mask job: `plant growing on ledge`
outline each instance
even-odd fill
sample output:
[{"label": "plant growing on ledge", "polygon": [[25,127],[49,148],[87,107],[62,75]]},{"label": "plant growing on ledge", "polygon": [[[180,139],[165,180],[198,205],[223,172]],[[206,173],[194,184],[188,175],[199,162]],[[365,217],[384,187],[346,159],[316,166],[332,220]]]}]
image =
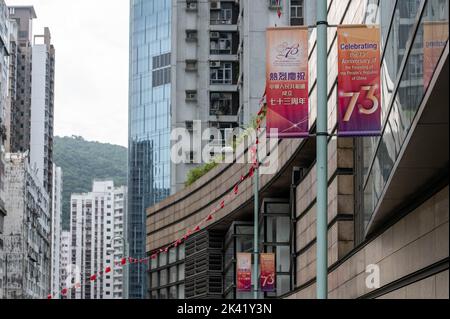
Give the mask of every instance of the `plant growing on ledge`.
[{"label": "plant growing on ledge", "polygon": [[198,167],[194,168],[188,172],[187,176],[187,180],[185,184],[186,188],[187,187],[193,184],[199,179],[218,166],[218,165],[219,164],[214,161],[211,162]]},{"label": "plant growing on ledge", "polygon": [[[208,163],[202,165],[198,167],[194,168],[188,172],[185,187],[189,187],[202,177],[211,171],[219,165],[219,162],[223,161],[225,155],[221,154],[216,157],[217,158]],[[240,144],[244,142],[246,137],[250,135],[250,130],[256,130],[261,122],[266,118],[267,112],[267,106],[265,103],[261,110],[257,115],[253,117],[249,124],[246,128],[237,138],[232,140],[230,145],[232,148],[234,152]]]}]

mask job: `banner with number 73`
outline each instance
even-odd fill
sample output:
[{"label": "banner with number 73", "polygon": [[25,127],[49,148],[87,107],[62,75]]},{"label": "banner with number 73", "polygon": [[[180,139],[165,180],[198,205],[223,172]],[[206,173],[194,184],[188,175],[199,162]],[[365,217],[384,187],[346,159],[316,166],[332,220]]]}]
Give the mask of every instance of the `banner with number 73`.
[{"label": "banner with number 73", "polygon": [[381,63],[380,42],[380,29],[376,26],[356,25],[338,26],[338,136],[377,136],[381,134],[382,127],[381,118],[382,111],[381,98],[381,86],[380,67]]}]

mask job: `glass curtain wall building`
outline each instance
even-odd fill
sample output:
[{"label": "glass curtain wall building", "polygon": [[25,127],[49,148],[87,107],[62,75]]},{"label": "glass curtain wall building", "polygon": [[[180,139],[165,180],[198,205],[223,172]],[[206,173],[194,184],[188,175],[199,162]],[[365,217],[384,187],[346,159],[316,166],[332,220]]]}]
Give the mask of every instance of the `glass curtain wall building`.
[{"label": "glass curtain wall building", "polygon": [[[170,105],[171,87],[170,83],[171,71],[171,0],[130,0],[130,77],[129,100],[129,159],[128,176],[129,192],[128,215],[128,233],[129,255],[135,258],[145,258],[146,218],[145,209],[166,198],[170,193]],[[146,265],[136,264],[129,267],[129,299],[141,299],[146,297]]]}]

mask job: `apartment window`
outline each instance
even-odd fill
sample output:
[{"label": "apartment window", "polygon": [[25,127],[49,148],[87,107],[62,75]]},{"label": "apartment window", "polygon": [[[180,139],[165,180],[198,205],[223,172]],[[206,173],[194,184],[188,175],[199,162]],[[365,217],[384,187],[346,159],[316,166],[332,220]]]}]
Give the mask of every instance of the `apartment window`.
[{"label": "apartment window", "polygon": [[303,25],[304,23],[304,11],[303,0],[291,0],[291,5],[290,12],[291,18],[291,25]]},{"label": "apartment window", "polygon": [[210,54],[214,55],[233,54],[233,33],[229,32],[216,32],[216,31],[210,33]]},{"label": "apartment window", "polygon": [[237,17],[239,13],[239,6],[232,2],[221,2],[213,8],[211,8],[210,15],[210,25],[229,25],[237,23]]},{"label": "apartment window", "polygon": [[186,40],[189,42],[196,42],[197,40],[197,30],[186,30]]},{"label": "apartment window", "polygon": [[197,0],[187,0],[186,3],[186,7],[187,11],[197,11],[198,7],[198,5]]},{"label": "apartment window", "polygon": [[186,60],[186,71],[197,71],[197,60]]},{"label": "apartment window", "polygon": [[233,80],[233,64],[230,62],[219,62],[213,61],[211,62],[210,71],[210,83],[214,85],[215,84],[232,84]]},{"label": "apartment window", "polygon": [[281,0],[268,0],[269,4],[269,8],[272,9],[277,9],[281,7]]},{"label": "apartment window", "polygon": [[195,90],[187,90],[186,93],[186,102],[196,102],[197,100],[197,91]]},{"label": "apartment window", "polygon": [[232,93],[212,92],[210,100],[210,116],[233,116],[237,114],[238,108],[238,99],[237,94]]}]

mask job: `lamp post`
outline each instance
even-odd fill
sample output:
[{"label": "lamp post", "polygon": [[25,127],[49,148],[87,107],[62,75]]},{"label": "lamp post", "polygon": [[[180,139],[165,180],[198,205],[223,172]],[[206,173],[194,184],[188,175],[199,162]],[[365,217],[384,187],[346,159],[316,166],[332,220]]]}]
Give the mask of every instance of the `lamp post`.
[{"label": "lamp post", "polygon": [[256,300],[258,299],[259,289],[258,291],[259,285],[258,279],[259,277],[259,181],[259,162],[258,149],[258,145],[256,145],[256,150],[255,154],[256,160],[256,165],[254,173],[254,269],[253,273],[254,281],[254,299]]},{"label": "lamp post", "polygon": [[327,42],[328,31],[327,8],[327,0],[317,0],[317,88],[318,100],[317,123],[317,299],[328,299],[328,201],[328,110],[327,106],[328,100],[328,65]]}]

